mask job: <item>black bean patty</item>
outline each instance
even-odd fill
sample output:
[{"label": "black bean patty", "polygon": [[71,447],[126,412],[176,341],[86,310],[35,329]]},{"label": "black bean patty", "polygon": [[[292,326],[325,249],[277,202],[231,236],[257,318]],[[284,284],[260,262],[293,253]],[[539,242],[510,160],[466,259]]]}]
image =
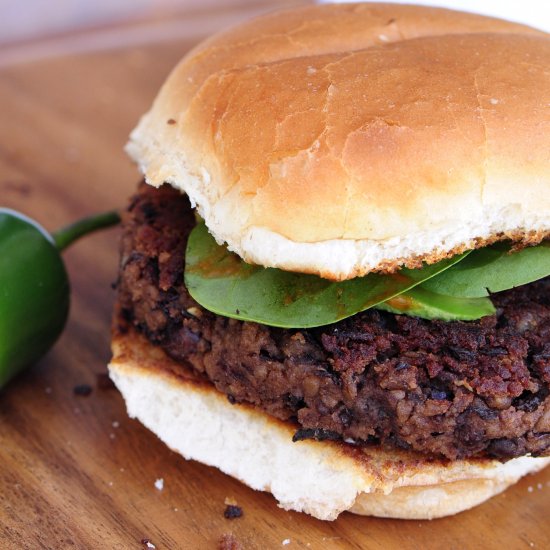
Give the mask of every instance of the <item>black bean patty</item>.
[{"label": "black bean patty", "polygon": [[280,329],[218,316],[203,309],[189,296],[183,283],[185,242],[195,220],[187,198],[167,186],[157,189],[143,185],[132,201],[124,220],[118,299],[125,317],[185,368],[191,367],[210,381],[233,402],[248,402],[280,419],[293,419],[302,426],[294,438],[341,438],[356,444],[382,444],[454,459],[473,456],[489,456],[504,459],[525,454],[550,456],[550,278],[492,296],[498,313],[474,322],[448,322],[432,321],[371,310],[330,326],[305,330]]}]

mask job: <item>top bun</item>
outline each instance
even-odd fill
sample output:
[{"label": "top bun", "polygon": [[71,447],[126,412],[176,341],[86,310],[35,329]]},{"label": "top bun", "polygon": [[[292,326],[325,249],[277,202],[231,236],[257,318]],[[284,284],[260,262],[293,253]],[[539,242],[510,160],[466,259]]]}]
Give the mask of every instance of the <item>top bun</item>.
[{"label": "top bun", "polygon": [[132,133],[126,150],[138,162],[148,183],[158,186],[166,182],[188,193],[213,235],[248,262],[340,280],[360,276],[372,271],[391,271],[403,266],[414,267],[504,238],[533,243],[550,235],[550,35],[507,21],[440,9],[402,5],[371,3],[311,6],[264,16],[209,39],[188,54],[169,76],[150,110]]}]

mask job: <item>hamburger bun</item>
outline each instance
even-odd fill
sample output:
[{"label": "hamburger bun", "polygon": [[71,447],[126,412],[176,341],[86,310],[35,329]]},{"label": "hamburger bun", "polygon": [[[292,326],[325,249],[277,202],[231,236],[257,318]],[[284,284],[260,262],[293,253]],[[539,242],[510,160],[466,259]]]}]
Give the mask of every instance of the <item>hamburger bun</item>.
[{"label": "hamburger bun", "polygon": [[[127,149],[153,187],[169,184],[187,194],[216,240],[252,263],[339,280],[429,263],[503,239],[534,245],[550,235],[550,42],[548,34],[527,27],[486,17],[432,8],[378,4],[312,6],[265,16],[210,39],[189,53],[170,75],[151,108],[132,133]],[[303,511],[321,519],[334,519],[343,511],[393,518],[425,519],[446,516],[473,507],[550,462],[528,454],[547,454],[547,385],[520,346],[487,357],[500,340],[487,336],[487,353],[476,340],[469,357],[491,390],[487,395],[465,381],[463,371],[469,360],[453,356],[463,325],[443,329],[437,357],[430,347],[433,323],[416,327],[422,336],[402,344],[416,359],[404,363],[426,378],[403,386],[395,402],[414,391],[409,413],[388,407],[397,425],[380,426],[383,403],[366,394],[356,374],[398,360],[370,350],[334,367],[336,358],[348,351],[370,330],[389,337],[403,329],[394,318],[368,317],[341,342],[334,334],[310,342],[287,328],[274,334],[268,362],[257,364],[249,359],[262,357],[263,348],[242,349],[246,340],[231,339],[243,327],[254,333],[255,323],[235,320],[232,333],[223,316],[201,310],[184,285],[185,241],[195,221],[186,198],[167,186],[156,191],[144,185],[126,215],[110,375],[126,400],[128,411],[184,457],[217,467],[252,488],[272,492],[282,508]],[[529,310],[517,316],[542,325],[549,311],[538,285]],[[301,425],[331,432],[334,440],[292,442]],[[312,384],[324,377],[324,390],[305,403],[306,373],[324,361]],[[532,385],[508,390],[508,375],[518,365]],[[505,335],[538,352],[540,345],[526,340],[520,328]],[[337,416],[344,401],[355,432],[348,438],[346,420]],[[375,391],[394,391],[389,381],[368,379]],[[279,340],[298,346],[298,352],[277,355]],[[264,370],[280,369],[264,396]],[[519,410],[522,392],[532,398],[535,411]],[[502,372],[504,392],[492,377],[492,366]],[[513,422],[525,413],[533,423]],[[403,429],[413,408],[418,416]],[[456,428],[455,417],[473,432]],[[334,398],[335,406],[323,404],[326,396]],[[477,335],[489,329],[478,322]],[[431,405],[419,412],[419,401]]]},{"label": "hamburger bun", "polygon": [[550,101],[550,41],[547,34],[527,27],[486,17],[433,8],[379,4],[312,6],[265,16],[209,40],[186,56],[167,79],[152,107],[132,133],[127,150],[140,166],[148,183],[157,186],[167,182],[187,193],[217,240],[249,262],[343,281],[373,271],[393,271],[401,266],[414,267],[505,238],[535,244],[550,234]]}]

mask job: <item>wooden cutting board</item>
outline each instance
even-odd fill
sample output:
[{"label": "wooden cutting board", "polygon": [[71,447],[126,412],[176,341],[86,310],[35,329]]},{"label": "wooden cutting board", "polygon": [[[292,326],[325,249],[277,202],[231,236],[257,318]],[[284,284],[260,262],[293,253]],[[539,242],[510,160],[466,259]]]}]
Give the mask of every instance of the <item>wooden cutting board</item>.
[{"label": "wooden cutting board", "polygon": [[[280,510],[271,495],[255,492],[215,470],[180,458],[137,422],[127,418],[119,392],[98,385],[109,357],[109,324],[114,295],[111,286],[117,275],[117,230],[111,230],[78,243],[65,254],[72,283],[72,308],[66,331],[52,351],[0,394],[0,524],[2,548],[147,548],[146,539],[158,549],[189,549],[216,548],[221,535],[232,533],[244,548],[385,549],[550,548],[550,470],[526,479],[486,504],[452,518],[432,521],[400,521],[365,518],[344,514],[334,523]],[[122,151],[127,134],[151,100],[168,71],[196,39],[179,40],[44,60],[0,69],[0,204],[24,211],[52,230],[83,215],[123,205],[140,177]],[[245,512],[241,519],[224,519],[225,498],[235,499]],[[81,383],[92,386],[88,397],[75,395],[73,388]],[[163,490],[154,486],[162,478]]]}]

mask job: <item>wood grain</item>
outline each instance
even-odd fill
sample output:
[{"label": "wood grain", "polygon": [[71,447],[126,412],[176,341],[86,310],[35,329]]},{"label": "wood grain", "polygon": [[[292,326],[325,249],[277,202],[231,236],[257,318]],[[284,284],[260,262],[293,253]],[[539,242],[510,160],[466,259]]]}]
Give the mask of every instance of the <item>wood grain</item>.
[{"label": "wood grain", "polygon": [[[215,548],[222,533],[233,533],[245,548],[394,549],[549,548],[550,471],[528,478],[481,507],[454,517],[430,522],[381,520],[344,514],[335,522],[325,523],[304,515],[280,511],[270,495],[254,492],[216,470],[185,460],[170,451],[142,426],[127,418],[121,397],[115,390],[97,388],[95,375],[104,372],[109,356],[109,324],[114,295],[110,285],[116,279],[117,233],[115,229],[79,243],[65,254],[72,283],[72,309],[66,332],[46,358],[16,380],[0,395],[0,524],[2,548],[145,548],[141,540],[147,538],[159,549]],[[90,212],[124,205],[139,177],[121,150],[127,135],[173,64],[193,43],[184,39],[164,43],[42,61],[4,69],[0,74],[0,104],[3,108],[0,129],[0,203],[29,213],[51,230]],[[223,517],[225,497],[233,497],[244,510],[244,517],[230,521]],[[94,387],[89,397],[78,397],[72,392],[75,385],[84,383]],[[165,480],[162,492],[153,486],[158,478]]]}]

